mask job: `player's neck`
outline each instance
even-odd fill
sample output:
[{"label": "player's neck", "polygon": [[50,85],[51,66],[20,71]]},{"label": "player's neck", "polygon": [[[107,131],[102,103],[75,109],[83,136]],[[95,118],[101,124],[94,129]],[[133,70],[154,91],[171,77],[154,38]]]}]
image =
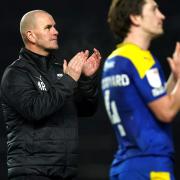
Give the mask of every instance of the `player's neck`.
[{"label": "player's neck", "polygon": [[142,49],[144,50],[148,50],[151,42],[151,38],[146,37],[144,36],[138,35],[135,33],[129,33],[125,39],[124,39],[123,43],[131,43],[136,45]]}]

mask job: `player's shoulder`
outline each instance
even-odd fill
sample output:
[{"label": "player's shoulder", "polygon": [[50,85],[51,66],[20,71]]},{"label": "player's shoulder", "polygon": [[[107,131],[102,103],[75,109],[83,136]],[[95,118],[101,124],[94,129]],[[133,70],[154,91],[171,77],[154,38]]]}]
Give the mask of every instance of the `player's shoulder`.
[{"label": "player's shoulder", "polygon": [[140,53],[141,51],[141,49],[137,46],[133,44],[127,43],[120,43],[122,44],[118,44],[116,49],[110,54],[108,58],[112,58],[116,56],[121,56],[126,57],[130,59],[134,58],[135,55]]},{"label": "player's shoulder", "polygon": [[150,52],[151,51],[141,49],[141,48],[134,44],[130,43],[121,43],[123,44],[118,44],[117,49],[116,49],[112,52],[108,58],[109,59],[111,59],[115,57],[120,57],[122,59],[124,58],[130,61],[135,68],[138,72],[141,78],[143,78],[145,75],[146,71],[150,69],[155,63],[155,62],[154,58]]}]

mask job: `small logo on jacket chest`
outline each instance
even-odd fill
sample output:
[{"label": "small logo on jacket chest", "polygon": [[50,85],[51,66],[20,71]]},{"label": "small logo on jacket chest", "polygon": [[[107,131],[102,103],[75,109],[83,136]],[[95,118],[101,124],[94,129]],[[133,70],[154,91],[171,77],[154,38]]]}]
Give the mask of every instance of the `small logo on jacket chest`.
[{"label": "small logo on jacket chest", "polygon": [[58,74],[57,75],[57,79],[60,79],[64,76],[62,75],[64,74],[60,73]]},{"label": "small logo on jacket chest", "polygon": [[39,89],[42,91],[47,91],[45,83],[42,81],[41,76],[39,77],[35,77],[40,81],[37,82],[38,84]]}]

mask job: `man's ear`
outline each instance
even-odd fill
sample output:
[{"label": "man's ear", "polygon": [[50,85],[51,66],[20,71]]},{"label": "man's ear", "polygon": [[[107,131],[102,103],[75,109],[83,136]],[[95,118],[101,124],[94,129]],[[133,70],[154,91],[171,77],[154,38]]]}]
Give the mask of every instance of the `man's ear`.
[{"label": "man's ear", "polygon": [[26,35],[27,38],[30,42],[35,43],[35,35],[32,31],[28,31],[27,30]]},{"label": "man's ear", "polygon": [[140,23],[141,16],[139,15],[130,15],[130,19],[133,25],[138,26]]}]

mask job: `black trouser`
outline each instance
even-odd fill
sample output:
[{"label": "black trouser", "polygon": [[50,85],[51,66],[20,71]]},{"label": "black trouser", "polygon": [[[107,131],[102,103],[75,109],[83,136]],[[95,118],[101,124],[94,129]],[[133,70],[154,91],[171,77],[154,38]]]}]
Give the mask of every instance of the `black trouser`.
[{"label": "black trouser", "polygon": [[68,178],[54,177],[50,177],[40,176],[29,175],[25,176],[19,176],[7,179],[10,180],[76,180],[76,178]]}]

